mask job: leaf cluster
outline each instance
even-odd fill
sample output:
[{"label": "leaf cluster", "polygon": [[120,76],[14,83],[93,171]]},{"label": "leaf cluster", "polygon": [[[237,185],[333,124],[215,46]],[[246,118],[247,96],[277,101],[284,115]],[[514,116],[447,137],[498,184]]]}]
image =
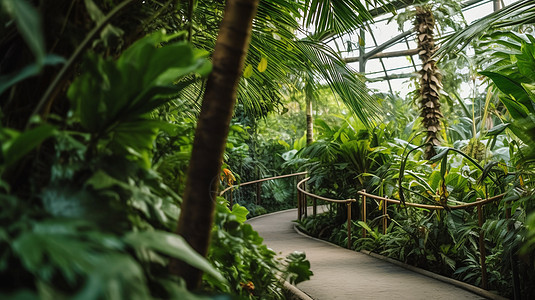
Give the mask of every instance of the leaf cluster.
[{"label": "leaf cluster", "polygon": [[206,283],[214,289],[239,295],[247,299],[285,299],[282,287],[282,280],[287,280],[291,283],[295,284],[309,279],[312,274],[310,270],[310,264],[303,253],[292,252],[281,262],[276,257],[276,253],[262,243],[263,239],[252,229],[251,225],[244,223],[248,212],[245,208],[236,203],[232,208],[231,212],[227,206],[227,202],[223,200],[218,204],[212,239],[212,245],[208,257],[216,267],[229,281],[229,285],[223,285],[220,281],[214,280],[209,277],[205,276]]},{"label": "leaf cluster", "polygon": [[[38,121],[31,129],[23,131],[0,128],[1,155],[0,172],[2,176],[0,225],[1,260],[0,277],[4,283],[0,291],[2,297],[61,298],[131,298],[135,299],[176,298],[203,299],[186,289],[181,279],[170,276],[166,266],[170,258],[180,259],[205,272],[208,281],[214,282],[226,292],[237,292],[230,285],[223,267],[200,256],[180,237],[173,234],[179,216],[181,199],[176,192],[163,182],[161,175],[152,169],[153,160],[167,166],[160,169],[161,173],[178,186],[173,170],[184,172],[183,165],[172,165],[186,161],[192,126],[179,117],[169,124],[153,119],[156,109],[163,110],[186,87],[207,73],[210,65],[205,58],[205,53],[185,43],[172,41],[176,36],[157,33],[139,40],[114,61],[91,53],[81,73],[71,84],[67,94],[73,106],[69,118],[53,117],[61,127]],[[232,227],[229,221],[231,232],[260,249],[243,256],[242,265],[248,265],[248,260],[263,266],[247,272],[252,276],[259,276],[256,292],[268,294],[269,289],[280,290],[281,282],[268,273],[269,267],[278,268],[278,264],[250,226]],[[298,281],[306,277],[306,261],[301,256],[289,260],[295,270],[286,272]],[[211,246],[214,251],[225,252],[232,239],[232,234],[224,236]],[[18,182],[20,167],[31,166],[24,184]],[[231,218],[227,208],[219,213],[221,218]],[[159,129],[166,130],[153,145]],[[247,211],[241,210],[241,223]],[[244,243],[238,243],[238,248],[244,247]]]}]

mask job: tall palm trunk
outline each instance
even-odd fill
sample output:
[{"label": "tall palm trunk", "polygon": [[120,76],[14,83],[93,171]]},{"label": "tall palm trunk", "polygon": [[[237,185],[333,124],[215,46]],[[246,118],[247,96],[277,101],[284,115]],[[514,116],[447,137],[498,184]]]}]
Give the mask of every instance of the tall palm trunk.
[{"label": "tall palm trunk", "polygon": [[[240,78],[249,44],[252,28],[252,22],[257,10],[258,0],[227,0],[226,8],[216,43],[213,59],[213,70],[209,77],[196,129],[192,153],[190,161],[181,212],[176,232],[184,237],[193,248],[202,255],[206,256],[209,245],[219,181],[219,176],[227,137],[235,103],[237,86]],[[174,260],[170,264],[170,270],[173,274],[183,277],[186,281],[188,288],[193,289],[199,287],[203,273],[182,261]]]},{"label": "tall palm trunk", "polygon": [[436,65],[436,61],[431,57],[437,49],[435,45],[434,36],[435,19],[430,8],[426,7],[416,7],[416,16],[415,25],[418,36],[417,40],[418,42],[419,55],[422,62],[422,68],[419,72],[421,76],[420,81],[420,104],[422,123],[428,133],[424,141],[427,145],[425,149],[425,158],[428,159],[436,154],[434,147],[440,145],[440,141],[441,119],[444,117],[440,111],[439,92],[442,87],[442,77]]},{"label": "tall palm trunk", "polygon": [[[305,84],[305,91],[306,113],[306,144],[309,145],[313,142],[314,137],[313,136],[313,121],[314,123],[312,112],[313,111],[312,106],[313,92],[313,88],[310,82],[307,81]],[[311,80],[310,78],[307,80]]]}]

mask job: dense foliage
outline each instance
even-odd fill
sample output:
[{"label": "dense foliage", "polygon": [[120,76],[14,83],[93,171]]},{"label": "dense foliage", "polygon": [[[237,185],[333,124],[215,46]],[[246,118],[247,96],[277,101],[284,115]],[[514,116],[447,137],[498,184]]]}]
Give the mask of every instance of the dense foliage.
[{"label": "dense foliage", "polygon": [[[247,217],[294,207],[296,178],[284,179],[235,189],[214,201],[216,208],[207,258],[197,254],[182,237],[173,233],[177,226],[201,101],[212,66],[210,59],[225,6],[224,1],[151,1],[117,0],[53,1],[0,0],[0,72],[0,281],[0,298],[88,299],[215,298],[284,299],[283,280],[298,283],[311,277],[310,265],[303,253],[294,253],[285,258],[278,258],[246,221]],[[441,23],[457,30],[458,24],[441,15],[450,5],[437,1],[439,9],[427,9],[417,23],[423,60],[422,89],[404,99],[398,95],[370,94],[361,80],[325,41],[353,31],[370,17],[368,8],[357,1],[261,1],[239,87],[238,100],[226,144],[221,175],[211,179],[222,188],[256,179],[308,170],[308,188],[317,194],[338,199],[356,198],[359,190],[408,202],[443,206],[443,211],[392,205],[385,212],[381,201],[368,202],[368,223],[362,222],[360,201],[352,205],[352,249],[366,249],[476,285],[482,285],[480,233],[487,257],[488,288],[508,297],[535,298],[535,193],[533,165],[535,158],[535,39],[533,33],[533,1],[521,1],[478,22],[462,34],[456,34],[444,46],[469,43],[480,29],[492,29],[472,43],[476,55],[450,53],[436,58],[432,30]],[[310,234],[346,246],[346,205],[330,205],[328,213],[303,219],[300,224]],[[179,259],[204,272],[201,289],[189,292],[183,279],[169,273],[169,260]],[[449,210],[450,206],[502,195],[499,201],[484,205],[484,224],[479,227],[477,209]],[[469,64],[474,91],[466,100],[457,93],[464,77],[453,73]],[[311,128],[304,111],[314,103],[316,141],[307,145],[306,130]],[[418,114],[424,118],[424,128],[419,126]],[[384,217],[388,218],[388,228],[382,228]],[[427,107],[419,112],[416,102]],[[336,99],[348,105],[340,108]],[[415,16],[413,11],[399,16]]]},{"label": "dense foliage", "polygon": [[[372,200],[368,205],[368,223],[360,221],[361,204],[357,207],[351,231],[358,234],[364,229],[368,237],[357,237],[352,240],[352,248],[371,250],[393,258],[480,286],[482,281],[479,241],[480,231],[484,234],[488,288],[508,297],[519,296],[530,298],[535,294],[532,283],[535,278],[535,256],[532,237],[533,216],[535,209],[533,202],[533,135],[534,121],[533,70],[535,66],[534,37],[528,34],[500,31],[482,37],[478,45],[479,64],[486,70],[478,72],[491,80],[487,95],[474,100],[482,102],[467,104],[474,111],[478,106],[482,114],[478,117],[472,116],[459,123],[452,122],[446,134],[452,133],[451,144],[436,148],[438,154],[428,161],[424,160],[422,146],[412,143],[421,139],[417,131],[403,140],[396,137],[403,136],[403,131],[390,130],[382,139],[374,138],[378,128],[371,130],[365,140],[369,144],[364,151],[351,150],[363,162],[357,165],[352,157],[336,158],[348,147],[360,140],[356,137],[342,141],[339,137],[349,132],[331,133],[326,140],[322,138],[300,153],[309,159],[312,187],[317,193],[340,199],[355,197],[358,189],[365,187],[368,192],[408,202],[445,206],[471,202],[504,194],[501,200],[484,206],[484,224],[480,228],[476,209],[458,210],[433,210],[390,205],[387,212],[382,211],[382,203]],[[338,209],[325,214],[307,218],[301,224],[309,233],[345,246],[347,242],[346,225],[343,221],[345,214]],[[384,213],[388,214],[388,228],[382,228]],[[378,161],[382,162],[374,168],[365,169],[360,166],[372,166]],[[346,194],[337,192],[343,184]],[[333,218],[333,214],[342,214],[342,218]],[[405,123],[400,129],[413,125]],[[358,132],[352,128],[350,134]]]},{"label": "dense foliage", "polygon": [[[37,10],[26,1],[4,0],[2,4],[2,21],[9,20],[6,32],[26,43],[36,59],[17,61],[8,50],[6,55],[16,63],[36,62],[23,69],[1,77],[2,111],[0,170],[1,181],[0,204],[0,258],[1,298],[50,299],[67,298],[106,299],[205,299],[217,294],[227,294],[245,298],[284,299],[283,281],[298,282],[310,278],[309,264],[302,253],[294,253],[281,262],[245,221],[247,210],[236,204],[231,212],[222,198],[217,201],[217,221],[214,225],[209,258],[202,257],[180,236],[173,233],[180,215],[185,173],[191,148],[195,108],[181,110],[185,99],[211,70],[207,51],[196,48],[186,41],[182,32],[167,34],[162,31],[135,38],[130,45],[110,46],[110,35],[119,38],[122,29],[108,25],[89,51],[84,43],[76,51],[82,59],[81,63],[46,54],[40,16]],[[41,98],[35,110],[24,106],[24,88],[30,77],[44,74],[39,72],[44,66],[58,63],[75,70],[70,76],[50,83],[45,80],[30,92]],[[196,294],[187,290],[182,279],[171,275],[167,267],[169,259],[179,259],[204,272],[203,289]],[[106,17],[95,2],[88,0],[80,6],[73,2],[71,8],[100,24],[130,1],[115,6],[111,0],[99,7],[111,8],[111,12]],[[149,7],[137,5],[131,12],[140,13]],[[2,71],[10,69],[2,60]],[[7,49],[12,45],[3,40]],[[20,107],[12,103],[20,100]]]}]

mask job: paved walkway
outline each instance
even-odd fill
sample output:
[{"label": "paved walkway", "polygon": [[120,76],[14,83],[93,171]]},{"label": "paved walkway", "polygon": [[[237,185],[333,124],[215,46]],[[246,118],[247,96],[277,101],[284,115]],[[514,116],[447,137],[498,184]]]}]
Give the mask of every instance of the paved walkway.
[{"label": "paved walkway", "polygon": [[266,244],[276,252],[285,255],[294,251],[304,251],[311,264],[311,269],[314,273],[311,279],[296,286],[315,300],[350,299],[387,299],[391,300],[404,299],[485,299],[479,296],[452,285],[430,278],[368,255],[353,251],[295,233],[293,220],[297,219],[297,211],[293,209],[254,218],[248,221],[259,234],[263,237]]}]

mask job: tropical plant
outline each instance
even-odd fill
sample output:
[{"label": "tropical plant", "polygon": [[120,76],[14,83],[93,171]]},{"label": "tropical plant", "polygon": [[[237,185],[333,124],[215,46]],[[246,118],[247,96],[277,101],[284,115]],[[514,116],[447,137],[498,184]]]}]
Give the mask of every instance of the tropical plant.
[{"label": "tropical plant", "polygon": [[292,253],[287,256],[282,264],[275,258],[276,253],[262,243],[262,238],[252,229],[251,225],[244,223],[248,211],[236,203],[230,212],[227,201],[220,199],[216,212],[216,219],[212,233],[213,242],[209,252],[208,257],[222,274],[229,280],[229,284],[223,283],[208,275],[203,276],[205,281],[210,288],[224,292],[232,292],[243,297],[266,299],[284,299],[284,292],[282,288],[282,281],[286,280],[293,284],[309,279],[312,274],[310,270],[310,263],[305,259],[305,253]]},{"label": "tropical plant", "polygon": [[[293,159],[302,163],[301,167],[309,172],[310,179],[307,183],[314,192],[323,196],[338,199],[355,198],[361,188],[372,189],[370,180],[365,175],[372,173],[388,160],[385,148],[381,147],[385,141],[380,127],[373,130],[367,130],[364,125],[352,118],[348,120],[340,118],[339,122],[331,125],[322,120],[316,120],[316,126],[321,129],[321,134],[316,141],[298,152],[299,157]],[[347,205],[339,205],[336,210],[336,222],[340,224],[345,220]],[[356,204],[352,207],[354,219],[359,216],[359,209]],[[291,160],[284,164],[292,164]]]},{"label": "tropical plant", "polygon": [[[350,30],[369,17],[363,6],[347,0],[335,2],[329,0],[315,1],[291,1],[286,0],[275,2],[260,2],[258,9],[258,16],[253,25],[251,42],[237,96],[238,102],[246,114],[254,118],[265,117],[267,113],[281,106],[282,89],[293,89],[296,77],[312,76],[327,83],[331,90],[364,122],[377,115],[378,108],[362,81],[355,77],[354,73],[328,45],[323,37],[344,34],[332,28],[327,28],[328,24],[343,24],[336,27],[340,30]],[[215,30],[220,22],[223,5],[217,2],[199,1],[193,16],[194,29],[191,42],[199,47],[208,50],[212,49],[216,36]],[[306,21],[306,28],[315,31],[317,35],[306,34],[306,29],[297,22],[301,17]],[[298,39],[296,35],[307,35],[302,39]]]},{"label": "tropical plant", "polygon": [[[497,126],[496,131],[502,131],[508,127],[520,141],[516,154],[512,157],[517,167],[518,175],[517,187],[523,192],[519,199],[508,202],[507,206],[512,206],[517,212],[513,217],[522,225],[513,227],[509,226],[505,228],[506,236],[508,243],[504,244],[504,250],[509,258],[509,263],[513,269],[519,269],[516,265],[516,257],[520,244],[524,243],[529,233],[522,233],[527,215],[535,213],[535,207],[532,201],[533,188],[532,183],[532,171],[535,155],[533,149],[535,132],[534,105],[533,87],[535,82],[532,71],[535,65],[535,38],[530,35],[523,36],[511,33],[505,35],[509,38],[503,43],[506,48],[512,50],[509,56],[498,55],[504,52],[499,50],[492,53],[494,58],[498,56],[500,60],[496,66],[491,66],[486,70],[479,73],[490,78],[499,91],[499,99],[507,109],[508,115],[501,126]],[[521,280],[531,280],[533,276],[530,271],[521,268]],[[533,290],[520,283],[523,294],[533,294]],[[526,252],[525,256],[534,256],[533,252]]]},{"label": "tropical plant", "polygon": [[[257,3],[238,1],[226,3],[225,15],[220,27],[213,57],[215,68],[208,81],[197,127],[185,191],[183,209],[188,212],[181,215],[177,229],[177,233],[184,235],[197,251],[203,254],[207,252],[209,227],[212,222],[213,201],[217,191],[216,179],[220,169],[223,151],[234,106],[237,86],[240,74],[244,64],[250,36],[253,29],[252,20],[256,12]],[[330,76],[326,79],[333,82],[334,89],[343,85],[339,84],[347,81],[360,82],[353,77],[343,77],[345,73],[339,73],[340,65],[344,70],[344,64],[339,60],[329,64],[321,64],[320,69]],[[173,262],[171,268],[174,273],[186,276],[189,287],[194,287],[198,285],[200,280],[200,272],[178,262]],[[315,44],[306,42],[294,45],[306,53],[317,53]],[[261,73],[267,70],[267,60],[262,56],[257,69]],[[342,92],[350,92],[361,91],[360,89],[346,89]],[[238,28],[246,30],[234,32],[228,28]],[[307,14],[309,2],[305,2],[304,10]],[[264,23],[267,19],[261,18],[256,24]],[[338,6],[339,10],[349,10],[343,6]],[[246,67],[244,78],[250,73]],[[277,34],[274,40],[281,39],[281,35]],[[357,6],[363,13],[363,6]],[[224,77],[227,81],[224,85],[222,81]],[[367,94],[360,92],[368,100]],[[216,101],[224,96],[224,101]],[[351,5],[349,11],[356,7]],[[253,35],[253,40],[259,36]],[[221,96],[221,91],[227,93]],[[231,49],[227,45],[234,45]],[[272,68],[271,72],[278,70]],[[264,12],[260,9],[260,15]]]},{"label": "tropical plant", "polygon": [[469,44],[473,40],[490,31],[510,26],[514,26],[528,24],[533,24],[533,20],[534,14],[533,9],[535,5],[532,1],[526,0],[519,0],[499,10],[493,12],[473,23],[461,30],[455,32],[449,35],[436,53],[439,58],[447,54],[458,52]]},{"label": "tropical plant", "polygon": [[[180,197],[166,186],[160,183],[158,174],[150,170],[149,156],[157,122],[146,117],[147,113],[168,100],[168,95],[176,93],[181,85],[173,86],[173,82],[187,83],[183,79],[207,65],[202,53],[183,43],[172,43],[162,48],[156,48],[155,44],[168,40],[167,36],[156,34],[140,40],[128,49],[115,61],[104,59],[97,55],[90,55],[85,71],[71,84],[68,95],[73,104],[72,118],[65,122],[77,127],[78,131],[66,131],[47,124],[38,124],[33,128],[20,133],[3,127],[2,141],[5,146],[1,169],[4,182],[2,197],[6,210],[2,215],[5,248],[2,277],[10,281],[8,274],[15,270],[24,280],[7,286],[2,292],[15,295],[25,288],[39,296],[97,298],[116,293],[124,297],[173,297],[186,292],[182,284],[172,279],[163,267],[170,257],[186,260],[224,282],[223,277],[181,238],[166,231],[175,223],[179,210]],[[24,181],[19,181],[21,174],[17,167],[34,164],[44,173],[32,175]],[[33,154],[44,140],[43,149],[53,152],[41,151],[42,158]],[[180,60],[171,60],[169,51],[182,54]],[[142,61],[139,55],[146,55]],[[23,189],[22,184],[29,186]]]},{"label": "tropical plant", "polygon": [[[529,36],[530,25],[533,21],[533,2],[519,1],[477,22],[461,33],[456,33],[432,59],[456,52],[452,50],[458,46],[467,44],[471,38],[483,33],[482,29],[503,29],[499,31],[491,31],[478,43],[476,64],[487,69],[479,73],[491,79],[495,88],[489,89],[486,96],[475,95],[471,102],[458,101],[465,118],[448,124],[456,133],[446,132],[453,147],[437,148],[438,154],[430,159],[430,165],[420,160],[423,150],[414,145],[418,140],[413,133],[409,142],[398,139],[387,139],[388,156],[383,166],[366,175],[374,193],[412,202],[420,202],[437,205],[453,205],[505,193],[503,200],[499,204],[485,205],[485,224],[480,228],[472,211],[432,211],[403,207],[389,206],[390,225],[385,236],[375,226],[385,213],[372,210],[368,224],[360,222],[353,224],[353,233],[364,227],[370,237],[354,241],[353,246],[359,249],[366,248],[478,285],[482,282],[480,254],[478,247],[479,234],[484,233],[489,288],[497,290],[504,296],[533,295],[529,282],[533,279],[533,243],[532,234],[526,224],[531,227],[529,215],[533,210],[533,120],[533,91],[534,79],[532,75],[535,39]],[[344,239],[341,225],[336,225],[325,215],[303,220],[302,224],[312,232],[339,243]],[[331,158],[331,163],[350,163],[352,159],[334,160],[338,148],[326,146],[318,157]],[[529,34],[510,33],[504,26],[511,26]],[[479,117],[474,111],[481,111]],[[350,189],[344,188],[342,193]]]},{"label": "tropical plant", "polygon": [[[3,146],[0,162],[2,212],[0,216],[2,253],[0,276],[4,282],[0,292],[3,297],[62,298],[176,298],[203,299],[187,291],[184,280],[169,273],[167,266],[171,259],[181,260],[205,272],[207,281],[215,282],[227,292],[239,294],[235,287],[228,284],[233,275],[217,269],[191,247],[183,238],[169,232],[176,227],[181,210],[181,197],[164,183],[161,176],[152,169],[152,162],[163,164],[160,159],[168,159],[172,151],[181,150],[171,161],[164,161],[168,166],[159,170],[180,190],[183,183],[167,171],[174,168],[183,174],[185,164],[171,166],[175,161],[187,160],[188,140],[193,126],[175,120],[170,123],[150,118],[154,116],[172,118],[170,111],[164,111],[164,107],[171,108],[172,99],[211,70],[205,52],[181,41],[181,33],[168,35],[159,32],[138,40],[114,59],[90,52],[75,79],[68,84],[66,95],[71,102],[69,114],[49,116],[50,124],[38,118],[33,118],[28,129],[21,131],[5,127],[0,129],[0,140]],[[308,266],[302,254],[287,259],[289,271],[283,272],[289,278],[306,279]],[[24,4],[4,2],[29,9],[28,15],[13,15],[17,22],[38,33],[37,12]],[[259,275],[259,269],[248,269],[249,274],[271,284],[258,286],[258,293],[264,293],[264,289],[280,289],[282,284],[273,273]],[[242,239],[262,248],[261,241],[249,227],[241,226],[231,233],[238,235],[248,232]],[[252,252],[244,258],[259,261],[283,270],[272,256]],[[21,84],[8,75],[5,87],[16,89]],[[227,235],[219,236],[214,245],[222,245]],[[159,141],[153,144],[159,129],[163,129]],[[60,93],[52,98],[64,97]],[[94,2],[85,1],[89,7]]]}]

